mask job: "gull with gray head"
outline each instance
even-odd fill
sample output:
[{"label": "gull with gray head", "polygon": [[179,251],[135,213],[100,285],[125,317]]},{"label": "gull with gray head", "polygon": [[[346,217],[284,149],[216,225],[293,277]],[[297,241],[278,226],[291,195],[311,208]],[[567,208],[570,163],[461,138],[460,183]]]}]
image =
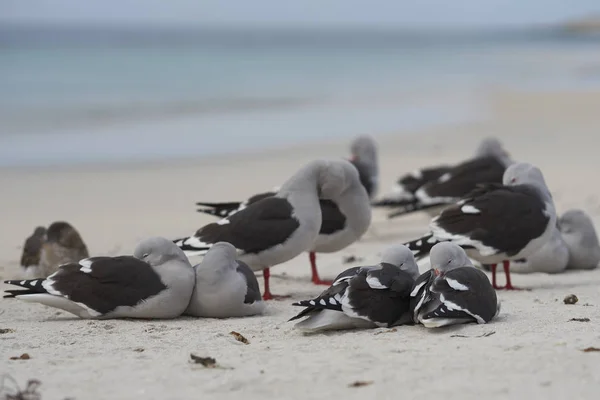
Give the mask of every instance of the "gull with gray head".
[{"label": "gull with gray head", "polygon": [[594,225],[592,220],[583,210],[573,209],[564,213],[559,220],[559,229],[569,251],[569,260],[567,266],[568,269],[595,269],[600,261],[600,246]]},{"label": "gull with gray head", "polygon": [[418,171],[408,176],[402,178],[394,193],[380,201],[374,203],[374,207],[391,207],[397,209],[387,216],[391,218],[419,211],[425,211],[435,216],[444,206],[454,203],[481,184],[490,183],[501,183],[504,172],[508,165],[512,164],[511,158],[497,138],[490,137],[482,140],[477,149],[475,157],[451,167],[447,166],[435,167]]},{"label": "gull with gray head", "polygon": [[569,269],[594,269],[600,261],[600,244],[591,218],[583,210],[573,209],[565,212],[558,220],[557,226],[551,239],[539,250],[529,257],[511,262],[511,271],[518,273],[532,273],[536,272],[551,273],[559,273]]},{"label": "gull with gray head", "polygon": [[346,270],[337,276],[332,286],[313,299],[292,303],[296,306],[306,307],[300,313],[289,320],[291,321],[307,317],[296,324],[295,328],[307,333],[321,331],[360,328],[389,327],[410,321],[410,293],[415,280],[419,275],[418,268],[411,251],[402,245],[395,245],[385,250],[380,263],[374,266],[354,267]]},{"label": "gull with gray head", "polygon": [[196,275],[196,282],[189,305],[185,313],[192,316],[217,318],[238,317],[249,316],[263,313],[265,305],[262,299],[258,283],[253,271],[243,262],[236,260],[237,253],[235,247],[229,243],[219,242],[213,245],[203,258],[202,262],[194,267]]},{"label": "gull with gray head", "polygon": [[553,232],[552,237],[537,251],[528,257],[522,259],[512,260],[510,264],[510,269],[511,273],[525,274],[530,273],[540,272],[553,274],[563,272],[567,267],[569,260],[569,250],[557,227]]},{"label": "gull with gray head", "polygon": [[21,287],[17,290],[6,290],[5,297],[39,303],[64,310],[82,318],[108,319],[113,318],[174,318],[182,314],[189,304],[195,281],[194,271],[183,251],[168,239],[157,237],[153,237],[140,242],[135,249],[133,256],[103,257],[94,257],[63,265],[56,272],[45,279],[21,280],[9,280],[4,283]]},{"label": "gull with gray head", "polygon": [[411,307],[414,323],[422,323],[425,327],[432,328],[465,323],[475,322],[482,324],[489,322],[500,312],[500,306],[495,291],[484,273],[474,267],[463,249],[454,243],[443,242],[435,245],[431,250],[431,263],[432,269],[421,275],[416,281],[411,293]]},{"label": "gull with gray head", "polygon": [[323,221],[319,199],[329,200],[337,204],[341,212],[349,216],[347,224],[353,231],[343,238],[355,240],[369,227],[371,214],[366,190],[360,183],[358,172],[347,160],[317,160],[307,164],[286,181],[275,195],[268,196],[221,220],[202,227],[191,236],[175,240],[176,244],[185,251],[188,256],[203,255],[217,242],[230,242],[237,250],[239,260],[245,263],[254,271],[262,270],[265,284],[263,299],[267,300],[273,298],[269,288],[270,267],[283,263],[312,248],[319,236]]},{"label": "gull with gray head", "polygon": [[[308,249],[311,267],[312,283],[320,285],[330,285],[332,281],[322,280],[318,273],[316,261],[316,253],[330,253],[340,251],[358,240],[368,229],[371,219],[371,210],[368,199],[373,196],[377,189],[379,171],[378,167],[377,144],[371,136],[359,136],[352,141],[350,162],[358,170],[360,182],[366,191],[366,196],[357,184],[343,196],[336,200],[332,199],[320,199],[320,206],[322,217],[322,224],[314,246]],[[216,203],[198,202],[197,205],[202,207],[197,211],[224,218],[230,216],[265,198],[275,196],[278,189],[273,190],[275,191],[256,194],[243,202],[230,202]]]},{"label": "gull with gray head", "polygon": [[510,261],[525,258],[533,254],[551,239],[556,225],[556,215],[553,200],[542,173],[537,167],[527,163],[516,163],[507,168],[503,178],[503,184],[492,184],[482,185],[454,205],[447,207],[430,222],[430,232],[419,238],[408,243],[408,247],[413,250],[417,259],[426,257],[437,242],[449,241],[462,247],[470,257],[484,264],[491,264],[493,288],[500,289],[496,283],[496,264],[502,262],[506,276],[506,284],[504,288],[508,290],[515,289],[512,285],[509,272]]}]

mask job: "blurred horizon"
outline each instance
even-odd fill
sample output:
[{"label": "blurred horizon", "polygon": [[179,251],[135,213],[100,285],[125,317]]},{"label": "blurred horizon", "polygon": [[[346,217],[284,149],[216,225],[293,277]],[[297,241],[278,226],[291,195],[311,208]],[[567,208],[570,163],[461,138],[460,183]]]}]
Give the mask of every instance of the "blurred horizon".
[{"label": "blurred horizon", "polygon": [[284,146],[369,133],[377,135],[472,121],[485,117],[485,95],[498,88],[540,90],[600,88],[600,34],[565,29],[564,23],[600,12],[600,3],[580,0],[567,4],[562,0],[537,0],[524,6],[515,0],[490,0],[483,5],[474,0],[421,0],[407,1],[377,0],[367,3],[353,0],[305,1],[300,4],[266,0],[240,3],[230,8],[226,1],[158,0],[111,0],[83,2],[74,0],[4,0],[0,8],[0,166],[132,161],[165,158],[192,157]]}]

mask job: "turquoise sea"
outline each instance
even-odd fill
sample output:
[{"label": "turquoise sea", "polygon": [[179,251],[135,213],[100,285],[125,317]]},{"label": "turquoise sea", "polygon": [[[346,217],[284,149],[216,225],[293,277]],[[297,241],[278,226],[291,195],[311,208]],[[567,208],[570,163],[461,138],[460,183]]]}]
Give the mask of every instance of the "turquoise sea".
[{"label": "turquoise sea", "polygon": [[476,119],[485,114],[480,101],[487,90],[502,87],[543,90],[598,87],[600,83],[600,37],[578,36],[550,30],[431,32],[408,31],[304,30],[114,30],[83,28],[1,28],[0,33],[0,166],[14,166],[117,162],[200,156],[290,145],[327,138],[342,138],[364,133],[379,134]]}]

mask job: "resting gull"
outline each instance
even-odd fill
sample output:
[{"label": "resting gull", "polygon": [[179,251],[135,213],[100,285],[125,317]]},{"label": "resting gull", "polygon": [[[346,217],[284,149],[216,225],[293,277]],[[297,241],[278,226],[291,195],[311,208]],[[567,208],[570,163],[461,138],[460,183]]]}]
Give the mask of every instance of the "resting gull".
[{"label": "resting gull", "polygon": [[140,242],[135,249],[133,256],[103,257],[94,257],[81,260],[77,263],[63,264],[56,272],[45,279],[21,280],[10,280],[4,282],[24,289],[6,290],[6,298],[15,297],[20,300],[39,303],[64,310],[82,318],[108,319],[113,318],[173,318],[181,315],[189,303],[195,282],[194,271],[184,253],[170,240],[159,237],[153,237]]},{"label": "resting gull", "polygon": [[485,273],[475,268],[462,248],[454,243],[443,242],[435,245],[431,250],[431,269],[420,276],[415,283],[411,296],[411,308],[413,312],[413,322],[422,324],[426,327],[431,328],[463,323],[476,322],[480,324],[487,323],[499,313],[500,307],[496,294]]},{"label": "resting gull", "polygon": [[346,270],[337,276],[332,286],[313,299],[297,302],[292,305],[307,307],[289,321],[307,317],[302,321],[298,322],[294,327],[304,332],[312,332],[358,328],[388,327],[410,321],[410,294],[415,280],[419,274],[418,268],[411,251],[401,244],[389,248],[383,253],[381,262],[377,265],[373,266],[354,267]]},{"label": "resting gull", "polygon": [[224,318],[249,316],[263,313],[265,306],[261,296],[259,286],[254,272],[243,262],[236,260],[237,253],[235,247],[229,243],[219,242],[213,245],[203,258],[202,262],[194,267],[196,275],[196,281],[191,300],[185,314],[200,317]]},{"label": "resting gull", "polygon": [[[423,181],[421,185],[414,184],[414,194],[408,198],[405,190],[396,193],[404,193],[399,197],[375,202],[374,206],[392,207],[398,209],[387,216],[390,218],[418,211],[425,210],[436,215],[444,206],[454,203],[471,191],[479,184],[486,183],[501,183],[505,168],[512,163],[507,152],[496,138],[486,138],[479,146],[476,157],[451,167],[446,167],[428,170],[426,175],[422,173],[414,174],[418,176],[427,177],[428,181]],[[444,171],[439,176],[435,176],[437,172]]]}]

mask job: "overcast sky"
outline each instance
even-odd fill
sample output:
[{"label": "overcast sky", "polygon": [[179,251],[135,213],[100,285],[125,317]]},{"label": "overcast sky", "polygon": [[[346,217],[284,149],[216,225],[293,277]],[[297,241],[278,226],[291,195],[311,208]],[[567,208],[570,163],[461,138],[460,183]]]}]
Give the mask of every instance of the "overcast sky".
[{"label": "overcast sky", "polygon": [[216,25],[257,25],[261,26],[300,25],[353,25],[394,27],[403,26],[479,26],[555,22],[592,13],[600,13],[600,0],[361,0],[156,0],[0,0],[0,22],[33,23],[37,22],[65,24],[187,25],[197,26]]}]

